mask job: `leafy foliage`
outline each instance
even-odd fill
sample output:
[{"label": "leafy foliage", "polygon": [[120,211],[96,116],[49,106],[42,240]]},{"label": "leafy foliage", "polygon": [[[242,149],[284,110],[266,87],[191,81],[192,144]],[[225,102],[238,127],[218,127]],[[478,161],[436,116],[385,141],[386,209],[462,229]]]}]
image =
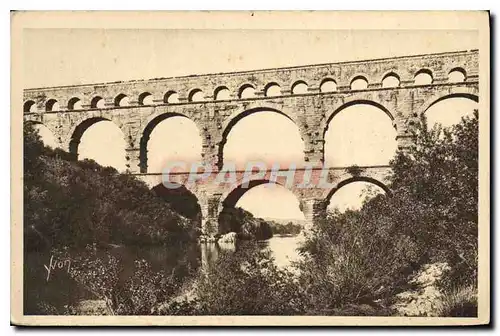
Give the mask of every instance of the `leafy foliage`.
[{"label": "leafy foliage", "polygon": [[159,184],[159,185],[153,188],[154,193],[168,203],[174,211],[183,216],[190,219],[201,221],[201,209],[197,199],[195,195],[190,192],[185,186],[181,185],[174,189],[166,188],[163,184]]},{"label": "leafy foliage", "polygon": [[154,195],[143,182],[128,174],[119,174],[114,168],[101,166],[91,160],[77,161],[71,160],[68,153],[44,147],[33,127],[25,124],[24,161],[24,225],[25,245],[27,249],[46,249],[65,246],[84,246],[95,243],[104,244],[150,244],[167,243],[196,233],[196,222],[188,220],[174,212],[167,203]]},{"label": "leafy foliage", "polygon": [[[90,295],[99,300],[104,300],[110,314],[151,314],[155,306],[178,290],[178,285],[198,267],[185,260],[188,254],[178,245],[197,234],[198,221],[186,219],[174,211],[169,204],[156,195],[142,182],[127,174],[119,174],[114,168],[101,166],[92,160],[76,161],[66,152],[44,147],[36,131],[27,123],[24,128],[24,236],[25,258],[24,305],[26,314],[75,314],[75,304]],[[136,246],[146,249],[155,245],[163,245],[165,250],[175,250],[179,253],[169,253],[174,259],[167,262],[162,258],[163,267],[173,266],[172,270],[152,269],[151,258],[127,257],[115,253],[121,249],[130,249]],[[45,268],[51,256],[72,260],[71,273],[57,272],[47,280]]]},{"label": "leafy foliage", "polygon": [[285,224],[279,223],[275,221],[271,220],[267,221],[271,227],[273,234],[277,234],[282,235],[287,234],[296,235],[300,233],[302,229],[302,225],[297,223],[293,223],[292,220]]},{"label": "leafy foliage", "polygon": [[135,256],[127,259],[127,252],[119,248],[113,248],[105,250],[96,248],[95,244],[73,254],[67,249],[52,252],[60,260],[71,260],[70,276],[96,297],[105,301],[109,315],[149,315],[156,314],[159,306],[177,292],[181,286],[183,280],[189,273],[195,271],[179,267],[173,267],[168,273],[162,268],[153,267],[151,261]]},{"label": "leafy foliage", "polygon": [[225,207],[219,216],[219,233],[224,234],[230,232],[234,232],[238,233],[239,237],[243,239],[255,239],[262,240],[271,238],[273,234],[269,223],[263,219],[254,217],[251,213],[239,207],[233,208]]},{"label": "leafy foliage", "polygon": [[386,308],[396,293],[403,290],[407,277],[419,268],[423,263],[439,261],[448,263],[451,269],[443,278],[442,287],[451,288],[475,283],[477,274],[478,174],[478,115],[477,110],[474,117],[464,118],[460,124],[448,129],[437,127],[429,130],[424,117],[417,130],[415,147],[406,152],[399,152],[391,163],[393,170],[390,186],[393,195],[379,195],[366,202],[359,211],[348,211],[344,213],[334,213],[318,227],[303,248],[307,254],[306,261],[301,264],[302,276],[301,280],[306,289],[306,297],[314,306],[328,314],[347,304],[363,304],[377,302]]},{"label": "leafy foliage", "polygon": [[200,315],[286,315],[299,314],[303,312],[303,304],[298,283],[292,280],[294,276],[290,271],[278,269],[273,261],[268,250],[263,250],[253,242],[247,242],[245,247],[240,249],[233,253],[223,253],[198,281],[195,294],[195,299],[184,303],[178,303],[170,309],[169,314],[179,314],[177,313]]}]

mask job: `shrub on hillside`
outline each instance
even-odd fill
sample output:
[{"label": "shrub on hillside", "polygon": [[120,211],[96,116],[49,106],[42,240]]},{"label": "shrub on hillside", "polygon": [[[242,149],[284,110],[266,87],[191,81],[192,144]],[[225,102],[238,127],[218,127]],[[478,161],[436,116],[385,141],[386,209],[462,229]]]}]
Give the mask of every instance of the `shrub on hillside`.
[{"label": "shrub on hillside", "polygon": [[24,156],[24,232],[26,249],[47,249],[65,246],[83,246],[94,243],[105,244],[150,244],[165,243],[195,234],[195,222],[186,219],[174,212],[163,200],[159,198],[142,182],[131,175],[118,173],[114,168],[101,166],[91,160],[74,161],[65,152],[44,147],[36,131],[27,123],[25,127]]},{"label": "shrub on hillside", "polygon": [[342,214],[334,213],[323,223],[316,228],[315,232],[302,249],[308,256],[301,266],[303,284],[312,307],[331,312],[346,304],[371,304],[375,302],[388,306],[395,293],[403,290],[408,276],[425,263],[444,262],[452,268],[442,277],[441,286],[446,289],[465,286],[476,282],[477,273],[478,175],[478,111],[471,117],[463,118],[461,123],[448,129],[437,127],[429,130],[424,117],[415,134],[417,144],[407,152],[399,152],[391,163],[393,170],[389,185],[392,195],[379,195],[367,201],[359,211],[348,211]]},{"label": "shrub on hillside", "polygon": [[265,220],[255,217],[249,212],[241,208],[233,208],[225,207],[219,217],[219,231],[221,234],[225,234],[229,232],[236,232],[241,239],[252,239],[263,240],[271,238],[273,234],[270,225]]}]

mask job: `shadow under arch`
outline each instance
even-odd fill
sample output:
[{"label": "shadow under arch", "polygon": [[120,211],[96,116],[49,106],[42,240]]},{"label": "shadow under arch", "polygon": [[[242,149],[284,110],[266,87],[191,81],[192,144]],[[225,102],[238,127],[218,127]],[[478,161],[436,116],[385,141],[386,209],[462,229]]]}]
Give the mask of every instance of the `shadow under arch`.
[{"label": "shadow under arch", "polygon": [[477,103],[479,102],[479,98],[477,94],[465,92],[457,92],[455,93],[451,93],[443,96],[435,97],[431,98],[422,108],[419,116],[426,113],[431,107],[440,102],[448,99],[457,98],[466,98],[476,102]]},{"label": "shadow under arch", "polygon": [[75,127],[71,133],[71,138],[69,144],[69,151],[71,155],[74,159],[78,159],[78,149],[81,139],[83,135],[90,127],[99,122],[104,121],[109,121],[113,123],[117,127],[121,130],[122,129],[111,120],[107,118],[101,117],[92,117],[86,119],[82,121]]},{"label": "shadow under arch", "polygon": [[176,185],[176,188],[167,188],[162,182],[151,188],[155,195],[161,198],[169,204],[174,211],[187,218],[198,221],[198,225],[201,226],[201,209],[197,195],[183,185],[171,182],[171,183]]},{"label": "shadow under arch", "polygon": [[25,113],[29,113],[33,107],[36,107],[36,104],[34,100],[27,100],[23,105],[23,112]]},{"label": "shadow under arch", "polygon": [[223,127],[222,139],[218,146],[217,165],[219,170],[223,168],[224,160],[224,148],[227,142],[228,135],[236,124],[242,119],[253,114],[261,112],[269,112],[276,113],[283,116],[289,120],[294,123],[298,130],[302,141],[304,141],[300,132],[299,127],[297,123],[291,116],[284,112],[276,108],[270,107],[260,106],[247,109],[239,113],[234,116],[229,118],[229,120]]},{"label": "shadow under arch", "polygon": [[392,192],[389,188],[388,186],[376,179],[370,177],[360,176],[354,176],[341,181],[332,189],[329,192],[325,197],[325,201],[329,204],[333,195],[339,190],[343,187],[350,184],[350,183],[357,182],[366,182],[371,183],[379,187],[384,190],[385,194],[389,196],[390,197],[392,196]]},{"label": "shadow under arch", "polygon": [[141,130],[139,147],[140,151],[140,164],[140,173],[147,173],[148,167],[147,145],[151,135],[155,127],[163,121],[170,118],[175,117],[182,117],[187,119],[191,121],[197,125],[198,130],[201,137],[201,131],[196,123],[192,119],[185,115],[180,113],[172,112],[166,112],[158,115],[153,118],[147,122],[146,126]]}]

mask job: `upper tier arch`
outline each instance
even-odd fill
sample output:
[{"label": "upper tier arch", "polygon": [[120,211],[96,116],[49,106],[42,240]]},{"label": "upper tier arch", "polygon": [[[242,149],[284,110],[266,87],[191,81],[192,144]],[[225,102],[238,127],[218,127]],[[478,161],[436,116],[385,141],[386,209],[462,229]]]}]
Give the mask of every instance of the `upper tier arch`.
[{"label": "upper tier arch", "polygon": [[364,74],[370,85],[367,89],[377,89],[380,81],[389,71],[397,74],[400,79],[400,88],[415,86],[414,76],[423,69],[427,69],[432,72],[433,81],[430,85],[448,83],[448,73],[454,69],[461,69],[466,75],[465,82],[478,81],[478,50],[465,51],[389,58],[381,59],[311,65],[238,72],[176,77],[138,81],[103,83],[45,88],[29,89],[24,91],[24,101],[31,100],[37,102],[38,109],[45,111],[46,103],[52,99],[61,103],[60,109],[65,111],[68,100],[75,96],[82,97],[82,103],[83,109],[92,108],[91,98],[97,96],[103,97],[106,102],[106,107],[112,108],[114,104],[114,99],[121,94],[131,97],[130,103],[134,106],[141,106],[141,101],[137,97],[144,92],[150,92],[156,99],[154,104],[159,106],[163,103],[159,97],[165,92],[174,91],[178,92],[182,103],[189,103],[190,94],[194,88],[201,91],[205,94],[212,94],[215,87],[224,86],[230,89],[232,98],[239,99],[238,91],[244,83],[257,89],[257,99],[265,97],[264,89],[268,83],[276,83],[284,90],[282,94],[287,95],[291,94],[290,88],[299,80],[309,84],[308,94],[318,89],[321,82],[326,78],[333,78],[337,84],[339,92],[349,92],[351,80],[360,74]]}]

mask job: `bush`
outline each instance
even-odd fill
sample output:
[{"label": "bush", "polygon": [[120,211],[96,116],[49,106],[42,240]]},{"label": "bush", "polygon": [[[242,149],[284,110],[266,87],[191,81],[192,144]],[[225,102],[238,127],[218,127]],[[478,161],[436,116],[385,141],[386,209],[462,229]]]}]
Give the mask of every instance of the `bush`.
[{"label": "bush", "polygon": [[477,286],[473,285],[469,285],[457,289],[445,292],[441,299],[441,303],[437,311],[437,316],[448,317],[477,317],[478,304],[477,299]]},{"label": "bush", "polygon": [[294,223],[290,221],[286,224],[282,224],[272,220],[268,222],[271,227],[272,233],[275,234],[280,234],[282,235],[287,234],[296,235],[300,233],[302,229],[302,225],[300,224]]},{"label": "bush", "polygon": [[229,232],[236,232],[241,239],[252,239],[263,240],[271,238],[273,234],[270,225],[264,220],[259,218],[255,218],[251,213],[241,208],[234,208],[224,207],[219,217],[219,231],[221,234],[225,234]]},{"label": "bush", "polygon": [[317,227],[302,249],[307,255],[306,260],[300,264],[301,278],[309,304],[315,312],[320,311],[326,314],[333,314],[347,305],[380,305],[382,314],[386,313],[385,308],[391,304],[395,294],[406,289],[408,276],[425,263],[444,262],[451,266],[451,271],[446,272],[440,284],[445,288],[461,287],[476,282],[477,273],[478,171],[478,115],[477,110],[472,118],[463,118],[461,123],[449,129],[434,128],[429,131],[424,117],[416,133],[416,146],[406,152],[399,152],[391,163],[393,170],[389,185],[393,195],[380,195],[366,201],[360,211],[348,211],[342,214],[334,213]]},{"label": "bush", "polygon": [[[27,274],[37,279],[26,279],[30,286],[29,294],[36,294],[25,298],[26,305],[25,314],[85,314],[79,307],[80,302],[91,299],[95,302],[103,301],[106,315],[150,315],[157,314],[161,305],[168,301],[181,290],[184,281],[193,277],[198,272],[197,267],[188,260],[184,260],[176,254],[169,260],[161,259],[160,265],[155,265],[154,258],[130,249],[118,247],[104,249],[91,245],[82,250],[59,249],[50,251],[55,264],[64,262],[64,268],[55,267],[50,274],[50,280],[40,277],[40,268]],[[189,255],[184,246],[174,246],[173,248],[181,254]],[[46,271],[43,276],[47,275]]]},{"label": "bush", "polygon": [[[332,214],[314,232],[314,237],[306,242],[304,248],[307,252],[304,261],[299,263],[301,273],[300,280],[312,310],[311,314],[319,313],[328,315],[337,314],[348,307],[366,305],[371,306],[373,310],[378,310],[381,315],[387,315],[386,308],[391,304],[390,300],[397,291],[403,287],[419,260],[420,251],[414,241],[409,237],[403,234],[397,234],[386,226],[380,226],[375,222],[371,221],[371,212],[361,212],[349,211],[344,214],[336,213]],[[380,196],[373,205],[385,202],[385,197]]]},{"label": "bush", "polygon": [[270,256],[269,251],[262,251],[259,246],[251,242],[246,242],[244,247],[233,253],[222,253],[214,265],[208,268],[205,275],[201,277],[197,284],[195,292],[195,300],[176,304],[177,312],[201,315],[287,315],[300,314],[304,311],[300,288],[297,281],[293,281],[293,275],[288,271],[278,269]]},{"label": "bush", "polygon": [[60,150],[52,150],[43,146],[37,133],[28,123],[25,127],[24,160],[24,226],[25,248],[29,250],[49,250],[55,247],[83,247],[89,244],[97,243],[104,245],[111,243],[135,245],[167,243],[195,235],[198,222],[184,218],[171,209],[167,203],[155,195],[143,182],[128,174],[120,174],[114,168],[101,166],[91,160],[75,161],[70,159],[68,154]]}]

